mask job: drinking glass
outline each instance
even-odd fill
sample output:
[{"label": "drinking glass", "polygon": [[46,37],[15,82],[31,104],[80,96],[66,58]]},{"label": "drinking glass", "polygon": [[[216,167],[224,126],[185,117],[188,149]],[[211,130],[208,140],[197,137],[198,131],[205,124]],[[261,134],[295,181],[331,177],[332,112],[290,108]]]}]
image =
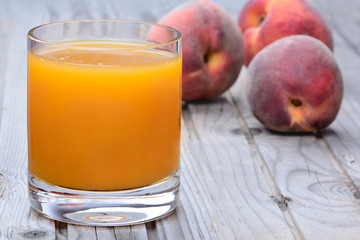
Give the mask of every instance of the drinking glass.
[{"label": "drinking glass", "polygon": [[30,201],[32,208],[52,219],[75,224],[103,226],[117,226],[141,223],[167,216],[175,209],[179,187],[182,52],[181,44],[182,38],[181,32],[166,26],[143,22],[115,20],[78,20],[46,24],[31,29],[28,34],[28,154],[29,173],[28,177]]}]

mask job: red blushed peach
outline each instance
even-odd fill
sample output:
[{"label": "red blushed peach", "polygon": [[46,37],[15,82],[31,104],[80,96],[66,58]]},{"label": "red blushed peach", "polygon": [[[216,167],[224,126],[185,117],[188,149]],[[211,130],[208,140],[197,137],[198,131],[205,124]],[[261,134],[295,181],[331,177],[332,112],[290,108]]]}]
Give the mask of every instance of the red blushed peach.
[{"label": "red blushed peach", "polygon": [[312,37],[304,35],[293,35],[276,41],[263,49],[253,59],[248,68],[248,78],[246,83],[247,97],[251,110],[255,117],[268,128],[276,131],[287,132],[313,132],[325,128],[335,119],[340,107],[343,95],[343,83],[340,71],[332,53],[328,47],[320,41]]},{"label": "red blushed peach", "polygon": [[333,45],[331,32],[325,21],[319,12],[306,0],[250,0],[243,8],[239,15],[238,24],[242,31],[244,39],[245,57],[245,64],[247,67],[252,58],[262,49],[269,44],[285,36],[302,34],[314,37],[326,44],[332,51]]},{"label": "red blushed peach", "polygon": [[174,28],[180,31],[183,35],[183,71],[182,94],[184,100],[189,100],[213,98],[220,95],[228,89],[236,81],[243,63],[243,46],[241,32],[234,21],[230,17],[219,5],[207,0],[198,0],[181,6],[175,9],[159,21],[160,24],[166,25]]}]

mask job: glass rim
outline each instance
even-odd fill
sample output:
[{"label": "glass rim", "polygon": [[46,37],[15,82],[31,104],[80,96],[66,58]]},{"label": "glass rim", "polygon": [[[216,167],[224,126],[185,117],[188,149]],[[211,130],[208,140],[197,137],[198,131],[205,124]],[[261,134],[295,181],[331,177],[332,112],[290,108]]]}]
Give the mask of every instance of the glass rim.
[{"label": "glass rim", "polygon": [[[183,37],[182,33],[178,30],[174,28],[164,25],[156,23],[142,21],[132,20],[108,19],[82,19],[78,20],[72,20],[58,21],[39,25],[29,30],[27,34],[28,39],[38,43],[59,48],[69,49],[86,50],[106,50],[104,51],[111,50],[133,50],[150,49],[154,48],[168,45],[180,41]],[[152,43],[148,45],[143,46],[125,47],[93,47],[73,46],[44,40],[35,36],[35,31],[41,28],[53,25],[60,24],[71,23],[74,22],[114,22],[133,23],[153,26],[157,26],[163,28],[168,29],[176,33],[176,35],[173,40],[168,41],[160,43]]]}]

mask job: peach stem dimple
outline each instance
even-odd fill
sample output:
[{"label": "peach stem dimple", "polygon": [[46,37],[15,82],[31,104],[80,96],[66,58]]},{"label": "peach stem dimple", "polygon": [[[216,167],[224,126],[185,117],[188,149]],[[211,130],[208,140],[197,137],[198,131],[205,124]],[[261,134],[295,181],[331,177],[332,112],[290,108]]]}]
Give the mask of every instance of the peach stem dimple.
[{"label": "peach stem dimple", "polygon": [[265,14],[260,14],[259,18],[258,16],[258,21],[259,25],[265,20],[266,16]]},{"label": "peach stem dimple", "polygon": [[204,63],[208,63],[209,61],[209,55],[207,54],[205,54],[204,57],[203,61],[204,59]]},{"label": "peach stem dimple", "polygon": [[297,99],[292,99],[291,102],[292,105],[296,107],[300,107],[302,104],[301,100]]}]

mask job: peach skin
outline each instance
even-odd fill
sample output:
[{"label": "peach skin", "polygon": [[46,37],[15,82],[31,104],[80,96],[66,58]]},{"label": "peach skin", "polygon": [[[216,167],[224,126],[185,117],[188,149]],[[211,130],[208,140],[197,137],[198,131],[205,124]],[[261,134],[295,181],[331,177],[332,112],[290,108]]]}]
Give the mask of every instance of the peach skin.
[{"label": "peach skin", "polygon": [[262,49],[269,44],[285,36],[302,34],[311,36],[317,38],[325,44],[332,50],[333,48],[332,34],[322,15],[306,0],[249,0],[240,13],[238,19],[238,24],[243,33],[245,54],[245,65],[248,66],[253,57]]},{"label": "peach skin", "polygon": [[183,100],[207,99],[217,97],[230,88],[237,78],[240,72],[243,62],[243,47],[241,31],[236,24],[225,11],[225,10],[218,5],[208,0],[198,0],[178,7],[169,13],[158,22],[174,28],[182,32],[183,36],[183,77],[182,88]]},{"label": "peach skin", "polygon": [[312,37],[305,35],[293,35],[278,40],[272,43],[260,51],[253,59],[248,68],[248,78],[246,84],[246,90],[248,102],[251,110],[255,117],[268,128],[276,131],[285,132],[315,132],[324,128],[331,124],[336,117],[341,105],[343,94],[343,82],[340,70],[334,58],[333,54],[327,46],[320,41]]}]

